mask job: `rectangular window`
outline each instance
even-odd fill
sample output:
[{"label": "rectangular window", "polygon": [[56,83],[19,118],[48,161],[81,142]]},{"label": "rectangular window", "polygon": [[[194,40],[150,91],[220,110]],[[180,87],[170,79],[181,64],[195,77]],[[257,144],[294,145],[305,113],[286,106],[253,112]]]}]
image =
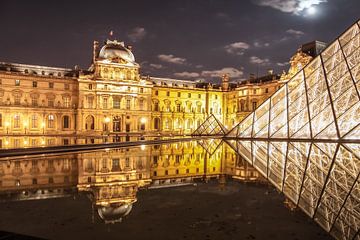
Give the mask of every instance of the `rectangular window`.
[{"label": "rectangular window", "polygon": [[218,97],[219,96],[215,95],[215,99],[218,99]]},{"label": "rectangular window", "polygon": [[130,110],[131,105],[131,101],[132,100],[128,99],[126,101],[126,109],[129,110]]},{"label": "rectangular window", "polygon": [[91,96],[87,97],[87,107],[89,108],[93,108],[93,97],[89,97]]},{"label": "rectangular window", "polygon": [[166,96],[170,96],[170,92],[168,90],[166,93]]},{"label": "rectangular window", "polygon": [[181,105],[180,104],[176,104],[176,111],[179,112],[181,111]]},{"label": "rectangular window", "polygon": [[70,88],[70,85],[67,83],[64,84],[64,89],[67,90],[71,89]]},{"label": "rectangular window", "polygon": [[14,118],[14,128],[19,128],[20,126],[20,115],[15,115]]},{"label": "rectangular window", "polygon": [[156,102],[154,104],[154,111],[159,111],[159,104],[160,103]]},{"label": "rectangular window", "polygon": [[265,91],[265,93],[268,93],[268,88],[266,88]]},{"label": "rectangular window", "polygon": [[201,98],[201,94],[198,94],[198,98],[200,99]]},{"label": "rectangular window", "polygon": [[139,104],[139,110],[144,110],[144,100],[142,99],[140,99]]},{"label": "rectangular window", "polygon": [[188,98],[191,98],[191,93],[188,93]]},{"label": "rectangular window", "polygon": [[64,129],[68,129],[70,126],[70,120],[69,116],[64,116],[63,119],[63,127]]},{"label": "rectangular window", "polygon": [[112,171],[119,171],[120,169],[120,161],[117,157],[117,159],[113,159],[112,162]]},{"label": "rectangular window", "polygon": [[130,167],[130,160],[127,156],[125,159],[125,167],[128,167],[126,168]]},{"label": "rectangular window", "polygon": [[178,92],[177,95],[179,97],[181,97],[181,92]]},{"label": "rectangular window", "polygon": [[70,108],[70,97],[64,97],[64,107],[68,108],[69,106]]},{"label": "rectangular window", "polygon": [[103,109],[107,109],[108,107],[108,98],[104,97],[103,100]]},{"label": "rectangular window", "polygon": [[109,86],[105,85],[103,86],[104,90],[107,90],[109,88],[107,87]]},{"label": "rectangular window", "polygon": [[20,80],[16,79],[15,82],[15,86],[20,86]]},{"label": "rectangular window", "polygon": [[256,94],[257,92],[255,88],[253,91],[253,94]]},{"label": "rectangular window", "polygon": [[54,128],[55,124],[55,119],[54,115],[50,114],[49,116],[48,114],[48,128]]},{"label": "rectangular window", "polygon": [[37,81],[33,81],[32,85],[34,89],[35,88],[37,87]]},{"label": "rectangular window", "polygon": [[37,128],[38,126],[38,120],[37,115],[32,115],[31,120],[31,127],[33,128]]},{"label": "rectangular window", "polygon": [[54,107],[54,100],[52,99],[48,99],[48,107]]},{"label": "rectangular window", "polygon": [[158,96],[158,90],[156,90],[155,93],[156,96]]},{"label": "rectangular window", "polygon": [[93,85],[91,84],[89,84],[88,87],[89,90],[92,90],[93,89]]},{"label": "rectangular window", "polygon": [[120,109],[120,98],[116,97],[114,98],[113,99],[113,108],[116,109]]},{"label": "rectangular window", "polygon": [[140,93],[143,93],[144,92],[144,88],[140,88]]},{"label": "rectangular window", "polygon": [[21,99],[20,95],[17,94],[14,98],[14,104],[16,105],[20,105],[21,101]]},{"label": "rectangular window", "polygon": [[49,82],[49,88],[52,88],[50,89],[54,88],[54,83],[53,82]]},{"label": "rectangular window", "polygon": [[32,104],[32,106],[35,106],[33,107],[38,106],[38,98],[36,96],[32,96],[31,98]]}]

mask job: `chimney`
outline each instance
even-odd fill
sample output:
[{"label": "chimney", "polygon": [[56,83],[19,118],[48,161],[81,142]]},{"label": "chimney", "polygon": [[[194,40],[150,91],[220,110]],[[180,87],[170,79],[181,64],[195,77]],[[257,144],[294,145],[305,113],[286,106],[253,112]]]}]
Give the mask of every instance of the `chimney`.
[{"label": "chimney", "polygon": [[94,41],[93,44],[93,63],[95,63],[98,53],[99,43],[98,41]]},{"label": "chimney", "polygon": [[229,76],[228,74],[224,74],[222,77],[221,82],[221,87],[224,91],[228,91],[229,87]]}]

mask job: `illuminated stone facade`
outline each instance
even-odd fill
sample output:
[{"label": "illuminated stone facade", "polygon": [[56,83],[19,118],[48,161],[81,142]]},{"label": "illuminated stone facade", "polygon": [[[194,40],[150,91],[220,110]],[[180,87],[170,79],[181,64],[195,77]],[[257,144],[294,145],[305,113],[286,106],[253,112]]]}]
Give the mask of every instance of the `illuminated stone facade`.
[{"label": "illuminated stone facade", "polygon": [[[193,81],[161,78],[140,75],[140,67],[137,63],[130,47],[126,47],[123,42],[113,41],[108,40],[100,49],[98,42],[94,42],[92,66],[87,70],[57,68],[9,63],[0,63],[0,142],[1,148],[60,145],[80,143],[97,143],[105,141],[118,141],[127,136],[127,141],[132,136],[152,136],[175,134],[190,134],[212,113],[229,128],[244,118],[282,85],[286,76],[280,81],[280,76],[270,73],[266,76],[259,78],[252,78],[240,84],[229,83],[229,79],[226,75],[222,77],[221,85],[217,86],[209,83],[197,83]],[[309,56],[302,52],[303,56],[297,56],[292,59],[292,66],[296,62],[308,61]]]}]

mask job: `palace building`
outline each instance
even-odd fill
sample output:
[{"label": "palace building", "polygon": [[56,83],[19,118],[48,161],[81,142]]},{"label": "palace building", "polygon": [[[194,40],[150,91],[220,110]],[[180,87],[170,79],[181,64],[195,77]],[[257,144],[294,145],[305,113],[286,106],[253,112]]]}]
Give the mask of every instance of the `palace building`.
[{"label": "palace building", "polygon": [[300,48],[290,62],[290,71],[281,75],[275,74],[270,70],[267,76],[258,77],[252,76],[246,81],[239,83],[232,83],[227,75],[222,76],[220,86],[209,83],[199,83],[192,81],[145,76],[141,76],[139,66],[130,47],[116,40],[107,40],[105,44],[100,47],[98,42],[94,41],[92,64],[88,70],[59,68],[0,62],[0,147],[5,148],[30,147],[43,146],[120,141],[124,138],[128,140],[132,137],[191,134],[211,113],[229,129],[244,118],[271,95],[301,68],[309,62],[318,51],[319,42],[313,42]]}]

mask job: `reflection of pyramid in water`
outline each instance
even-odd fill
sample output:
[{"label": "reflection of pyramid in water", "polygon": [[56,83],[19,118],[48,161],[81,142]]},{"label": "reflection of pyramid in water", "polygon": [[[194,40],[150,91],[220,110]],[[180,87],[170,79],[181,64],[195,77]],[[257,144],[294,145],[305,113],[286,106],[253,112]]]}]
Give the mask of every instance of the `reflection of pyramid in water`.
[{"label": "reflection of pyramid in water", "polygon": [[223,140],[221,139],[202,139],[197,141],[205,150],[209,155],[210,158],[219,148],[223,142]]},{"label": "reflection of pyramid in water", "polygon": [[338,239],[360,239],[359,231],[360,223],[360,71],[360,33],[359,22],[351,27],[302,70],[257,109],[230,131],[225,137],[238,154],[251,163],[281,191],[326,230]]},{"label": "reflection of pyramid in water", "polygon": [[227,130],[219,120],[212,114],[191,134],[193,135],[198,135],[196,136],[203,135],[203,136],[210,135],[224,135],[227,131]]}]

